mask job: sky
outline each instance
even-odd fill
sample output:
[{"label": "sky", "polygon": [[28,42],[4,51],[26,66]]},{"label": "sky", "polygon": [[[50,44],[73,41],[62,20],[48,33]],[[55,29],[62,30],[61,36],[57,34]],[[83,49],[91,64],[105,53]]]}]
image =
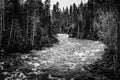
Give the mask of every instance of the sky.
[{"label": "sky", "polygon": [[[62,9],[64,8],[62,7],[67,7],[68,5],[68,7],[74,3],[77,5],[81,3],[81,0],[51,0],[51,10],[53,6],[53,4],[56,4],[56,2],[59,2],[60,6],[58,6]],[[89,0],[82,0],[83,3],[85,3]],[[44,1],[46,0],[41,0]]]}]

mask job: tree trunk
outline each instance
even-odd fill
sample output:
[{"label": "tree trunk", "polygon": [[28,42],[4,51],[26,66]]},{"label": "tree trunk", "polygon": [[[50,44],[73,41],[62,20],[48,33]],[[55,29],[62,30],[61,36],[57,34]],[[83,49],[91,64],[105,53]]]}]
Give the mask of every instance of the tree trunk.
[{"label": "tree trunk", "polygon": [[33,31],[32,35],[33,33],[32,38],[32,48],[34,45],[34,40],[35,34],[35,30],[36,26],[34,21],[33,23],[33,29],[32,33]]},{"label": "tree trunk", "polygon": [[7,47],[9,48],[10,43],[12,35],[13,29],[13,25],[14,21],[12,20],[11,28],[10,33],[10,34]]},{"label": "tree trunk", "polygon": [[4,0],[0,0],[0,49],[2,46],[2,39],[3,33],[2,35],[4,28],[4,14],[5,4]]},{"label": "tree trunk", "polygon": [[33,26],[32,30],[33,28],[32,33],[32,47],[34,47],[34,41],[36,30],[36,20],[35,11],[34,14],[32,18],[33,18],[32,24],[33,24],[32,28]]},{"label": "tree trunk", "polygon": [[1,41],[2,43],[2,30],[3,32],[2,27],[2,10],[0,10],[0,49],[2,44]]},{"label": "tree trunk", "polygon": [[29,21],[28,17],[29,19],[28,12],[27,10],[27,18],[26,16],[27,20],[27,24],[26,35],[26,47],[28,47],[28,38],[29,40],[28,31]]}]

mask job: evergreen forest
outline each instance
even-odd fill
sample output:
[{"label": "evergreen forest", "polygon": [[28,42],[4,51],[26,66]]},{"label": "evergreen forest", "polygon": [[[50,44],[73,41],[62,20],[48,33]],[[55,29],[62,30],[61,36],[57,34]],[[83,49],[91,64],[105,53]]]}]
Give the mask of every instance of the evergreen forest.
[{"label": "evergreen forest", "polygon": [[[86,3],[81,2],[78,6],[74,3],[71,5],[66,7],[60,8],[61,3],[59,1],[54,4],[51,11],[51,0],[44,0],[46,1],[38,0],[0,0],[0,76],[1,80],[119,80],[120,76],[120,18],[120,0],[90,0]],[[95,57],[94,63],[88,56],[92,54],[92,53],[96,53],[91,58]],[[78,61],[79,57],[75,58],[75,54],[76,55],[82,56],[82,51],[84,56],[81,57],[82,59]],[[107,47],[97,47],[100,45],[104,45]],[[86,60],[80,61],[84,58],[86,55]],[[81,62],[82,67],[78,65]],[[103,53],[99,50],[103,49]],[[71,56],[71,54],[73,58],[67,58]],[[75,63],[76,67],[73,66]],[[102,57],[100,59],[97,57]],[[85,47],[85,51],[83,50]],[[88,52],[84,52],[87,50]],[[94,52],[90,52],[91,50]],[[73,48],[73,53],[72,51]],[[88,63],[87,61],[88,58]]]}]

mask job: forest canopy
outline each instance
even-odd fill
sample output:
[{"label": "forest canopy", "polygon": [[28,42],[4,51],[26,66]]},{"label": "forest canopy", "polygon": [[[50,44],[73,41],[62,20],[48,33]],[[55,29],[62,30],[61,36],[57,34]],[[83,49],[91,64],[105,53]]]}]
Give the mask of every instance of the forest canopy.
[{"label": "forest canopy", "polygon": [[1,0],[0,5],[0,34],[1,32],[0,39],[0,46],[2,50],[6,50],[8,52],[14,51],[17,52],[21,51],[26,52],[28,49],[28,51],[32,49],[39,49],[44,46],[48,46],[47,45],[52,43],[58,40],[55,38],[56,32],[55,34],[54,29],[51,25],[51,20],[50,22],[51,17],[50,12],[50,0],[46,0],[44,3],[40,0]]}]

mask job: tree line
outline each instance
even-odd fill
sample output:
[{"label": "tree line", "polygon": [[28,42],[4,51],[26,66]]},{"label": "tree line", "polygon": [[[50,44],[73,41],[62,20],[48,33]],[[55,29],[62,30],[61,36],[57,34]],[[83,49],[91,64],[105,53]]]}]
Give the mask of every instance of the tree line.
[{"label": "tree line", "polygon": [[10,52],[24,52],[28,51],[32,49],[40,49],[44,46],[48,46],[52,43],[57,41],[56,36],[56,35],[55,31],[51,24],[50,6],[50,0],[46,0],[43,4],[42,0],[0,0],[0,47],[1,51]]}]

